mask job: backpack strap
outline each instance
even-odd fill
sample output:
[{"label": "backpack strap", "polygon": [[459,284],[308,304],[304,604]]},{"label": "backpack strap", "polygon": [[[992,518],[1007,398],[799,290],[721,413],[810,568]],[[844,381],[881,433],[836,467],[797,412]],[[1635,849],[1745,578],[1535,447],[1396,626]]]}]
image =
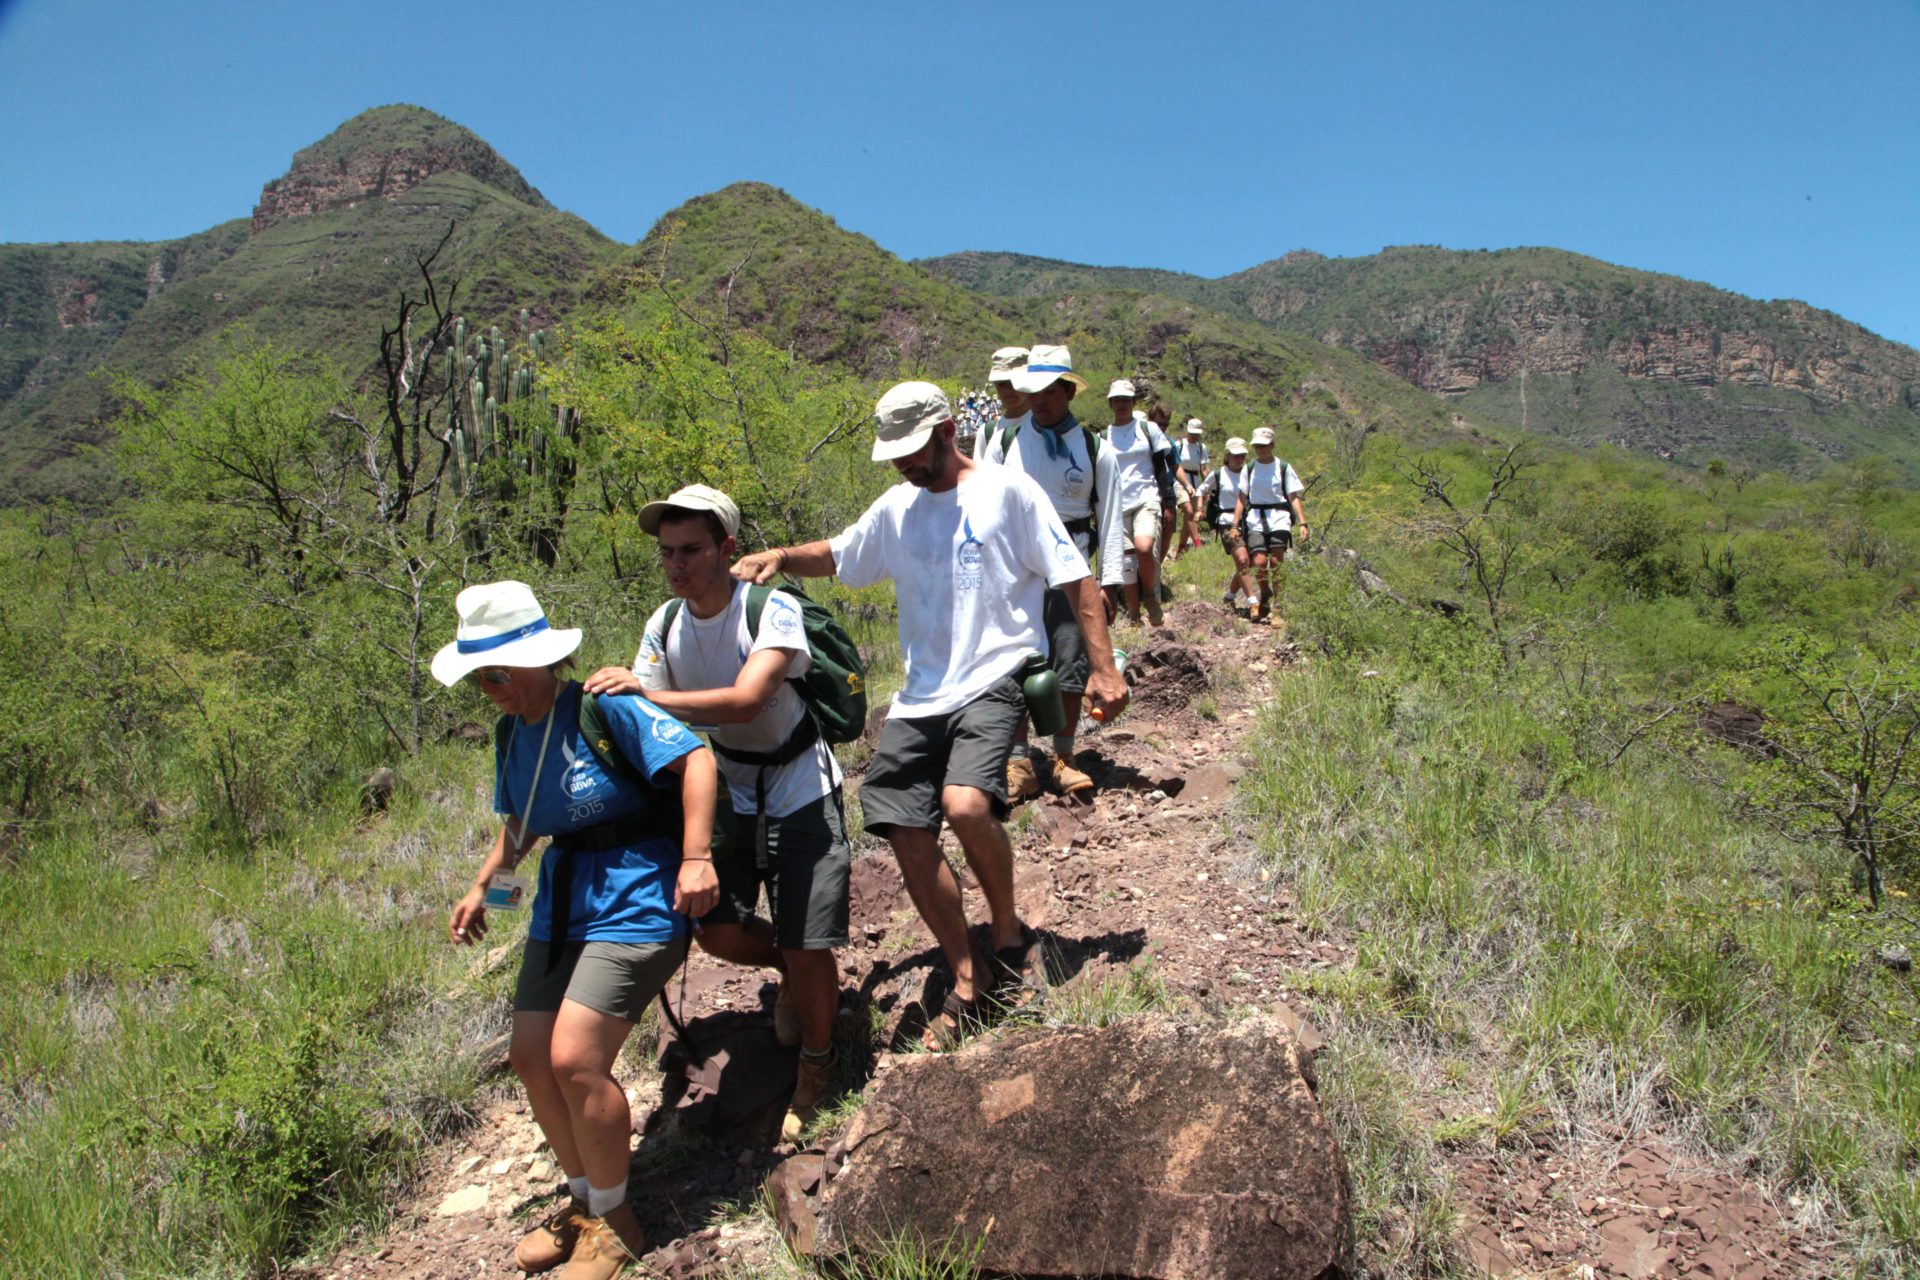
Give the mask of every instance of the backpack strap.
[{"label": "backpack strap", "polygon": [[1007,454],[1013,440],[1020,428],[1020,419],[1009,419],[1006,425],[1002,427],[999,439],[999,445],[1003,462],[1006,458]]},{"label": "backpack strap", "polygon": [[746,618],[751,642],[757,640],[760,623],[766,603],[775,588],[768,584],[750,584],[747,591],[746,610]]}]

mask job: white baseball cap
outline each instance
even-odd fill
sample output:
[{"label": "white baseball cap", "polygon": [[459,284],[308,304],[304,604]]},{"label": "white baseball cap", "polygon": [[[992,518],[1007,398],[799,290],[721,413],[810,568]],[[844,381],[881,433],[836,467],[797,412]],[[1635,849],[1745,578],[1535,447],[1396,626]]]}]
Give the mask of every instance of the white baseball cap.
[{"label": "white baseball cap", "polygon": [[1272,445],[1274,441],[1274,434],[1271,428],[1263,426],[1254,430],[1250,441],[1254,445]]},{"label": "white baseball cap", "polygon": [[881,397],[875,411],[876,438],[872,451],[872,461],[889,461],[913,454],[925,445],[939,425],[952,420],[952,412],[944,392],[936,385],[921,381],[911,381],[896,385]]},{"label": "white baseball cap", "polygon": [[1225,452],[1230,455],[1243,456],[1248,453],[1248,447],[1245,440],[1237,436],[1226,441]]},{"label": "white baseball cap", "polygon": [[1018,391],[1029,394],[1041,391],[1059,380],[1066,380],[1078,391],[1085,391],[1088,385],[1084,379],[1073,372],[1071,354],[1066,346],[1035,345],[1030,351],[1027,364],[1022,369],[1014,370],[1010,380]]},{"label": "white baseball cap", "polygon": [[1201,423],[1198,419],[1190,419],[1186,426],[1186,433],[1193,436],[1200,436],[1204,434],[1204,429]]},{"label": "white baseball cap", "polygon": [[431,672],[443,685],[451,686],[481,667],[547,668],[576,651],[583,635],[580,629],[552,629],[530,586],[511,580],[467,587],[456,596],[455,606],[460,619],[455,641],[441,648],[431,661]]},{"label": "white baseball cap", "polygon": [[1120,379],[1112,382],[1107,393],[1107,398],[1137,398],[1137,392],[1133,383],[1126,379]]},{"label": "white baseball cap", "polygon": [[663,500],[649,502],[638,513],[638,523],[643,532],[657,535],[661,521],[671,511],[710,512],[717,516],[729,537],[737,535],[740,522],[739,508],[727,494],[708,486],[696,484],[684,487]]},{"label": "white baseball cap", "polygon": [[997,350],[992,354],[988,379],[989,384],[1010,381],[1013,373],[1027,364],[1029,356],[1029,349],[1022,347],[1005,347]]}]

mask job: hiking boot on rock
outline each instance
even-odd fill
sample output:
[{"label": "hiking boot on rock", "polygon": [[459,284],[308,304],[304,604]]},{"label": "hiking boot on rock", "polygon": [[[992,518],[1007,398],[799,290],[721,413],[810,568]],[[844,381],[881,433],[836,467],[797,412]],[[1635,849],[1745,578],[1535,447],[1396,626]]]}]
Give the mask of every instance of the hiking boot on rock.
[{"label": "hiking boot on rock", "polygon": [[638,1263],[642,1244],[642,1232],[630,1206],[622,1204],[599,1218],[585,1217],[579,1240],[565,1269],[560,1274],[560,1280],[613,1280],[631,1263]]},{"label": "hiking boot on rock", "polygon": [[830,1056],[818,1063],[803,1053],[799,1060],[795,1087],[782,1126],[782,1140],[797,1143],[807,1126],[817,1115],[831,1085],[837,1058]]},{"label": "hiking boot on rock", "polygon": [[518,1243],[515,1253],[516,1264],[526,1273],[535,1274],[547,1271],[568,1260],[575,1248],[583,1226],[590,1219],[586,1204],[570,1197],[564,1204]]},{"label": "hiking boot on rock", "polygon": [[1017,745],[1015,753],[1009,760],[1007,768],[1009,802],[1016,803],[1041,795],[1042,785],[1031,760]]},{"label": "hiking boot on rock", "polygon": [[1071,763],[1056,758],[1051,765],[1050,778],[1053,789],[1060,794],[1070,796],[1078,795],[1091,790],[1094,784],[1090,776],[1074,767]]},{"label": "hiking boot on rock", "polygon": [[773,1010],[772,1019],[776,1040],[781,1046],[790,1047],[797,1045],[801,1042],[802,1035],[796,1003],[792,991],[791,979],[783,976]]}]

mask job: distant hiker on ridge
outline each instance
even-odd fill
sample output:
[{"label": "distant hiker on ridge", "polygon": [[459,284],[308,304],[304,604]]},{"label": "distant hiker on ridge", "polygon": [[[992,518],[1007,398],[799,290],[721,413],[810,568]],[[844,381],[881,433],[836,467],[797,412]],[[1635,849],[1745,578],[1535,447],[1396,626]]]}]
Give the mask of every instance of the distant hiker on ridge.
[{"label": "distant hiker on ridge", "polygon": [[[1035,346],[1024,365],[1010,372],[1012,384],[1027,405],[1027,417],[998,429],[983,460],[1022,470],[1038,484],[1084,558],[1092,565],[1095,558],[1094,536],[1098,535],[1098,567],[1101,583],[1118,587],[1125,581],[1122,487],[1112,452],[1101,449],[1098,436],[1074,417],[1069,408],[1073,395],[1087,385],[1072,369],[1072,356],[1065,346]],[[1008,767],[1009,797],[1016,802],[1039,795],[1044,783],[1069,796],[1090,791],[1093,779],[1074,765],[1075,739],[1096,652],[1112,652],[1104,604],[1099,612],[1097,644],[1075,600],[1067,592],[1053,588],[1045,594],[1044,617],[1049,665],[1058,677],[1065,711],[1065,727],[1047,743],[1030,750],[1027,721],[1023,720]]]},{"label": "distant hiker on ridge", "polygon": [[[605,667],[584,682],[588,693],[634,693],[686,723],[713,726],[709,736],[728,784],[733,838],[725,856],[716,856],[720,901],[700,919],[699,945],[711,955],[743,966],[776,968],[784,975],[773,1015],[777,1040],[801,1046],[797,1081],[782,1133],[797,1140],[832,1082],[832,1029],[838,1009],[839,972],[833,949],[848,945],[850,850],[844,830],[840,769],[813,713],[789,681],[807,672],[811,659],[801,605],[787,592],[749,586],[729,575],[741,513],[728,494],[695,484],[641,508],[641,530],[656,535],[672,599],[656,609],[645,625],[633,669]],[[756,915],[763,882],[772,924]]]},{"label": "distant hiker on ridge", "polygon": [[[1124,707],[1128,691],[1112,668],[1099,595],[1081,555],[1037,483],[1013,468],[979,465],[956,449],[954,416],[938,386],[909,381],[892,388],[877,404],[873,460],[891,463],[906,481],[888,490],[852,525],[831,539],[748,555],[734,566],[734,576],[759,584],[781,571],[804,577],[837,576],[851,587],[894,581],[906,682],[894,700],[859,794],[866,830],[890,840],[911,898],[937,941],[954,976],[954,989],[928,1023],[927,1047],[948,1048],[986,1016],[997,993],[1019,986],[1040,963],[1037,935],[1020,919],[1014,902],[1013,850],[1004,827],[1008,754],[1026,706],[1019,675],[1035,651],[1046,652],[1042,597],[1049,586],[1068,590],[1096,647],[1089,697],[1113,714]],[[991,912],[990,956],[976,955],[957,878],[938,846],[942,821],[951,825]]]}]

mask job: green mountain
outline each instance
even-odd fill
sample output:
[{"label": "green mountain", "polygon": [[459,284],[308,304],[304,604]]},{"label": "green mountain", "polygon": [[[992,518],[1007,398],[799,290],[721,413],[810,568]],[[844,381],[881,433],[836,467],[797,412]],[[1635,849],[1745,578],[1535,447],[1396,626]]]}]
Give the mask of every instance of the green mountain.
[{"label": "green mountain", "polygon": [[1466,252],[1407,246],[1360,258],[1332,259],[1302,250],[1218,280],[1161,271],[1093,267],[1014,254],[964,253],[922,262],[926,269],[973,290],[1010,298],[1067,297],[1104,289],[1145,289],[1351,350],[1425,390],[1464,402],[1467,412],[1514,427],[1522,421],[1521,374],[1528,385],[1527,427],[1579,443],[1609,443],[1699,462],[1716,455],[1789,468],[1880,452],[1920,467],[1920,351],[1882,339],[1837,315],[1793,301],[1763,302],[1676,277],[1636,271],[1550,248]]},{"label": "green mountain", "polygon": [[416,106],[387,106],[363,113],[295,156],[290,171],[266,186],[252,215],[187,239],[159,244],[0,245],[0,468],[8,497],[93,491],[98,470],[76,451],[98,435],[113,406],[101,369],[157,380],[209,351],[231,327],[356,369],[367,366],[398,290],[418,283],[416,260],[458,226],[440,261],[441,284],[459,283],[452,305],[479,320],[500,320],[529,307],[535,324],[546,324],[575,305],[597,275],[627,252],[575,216],[558,211],[489,145],[461,127]]}]

